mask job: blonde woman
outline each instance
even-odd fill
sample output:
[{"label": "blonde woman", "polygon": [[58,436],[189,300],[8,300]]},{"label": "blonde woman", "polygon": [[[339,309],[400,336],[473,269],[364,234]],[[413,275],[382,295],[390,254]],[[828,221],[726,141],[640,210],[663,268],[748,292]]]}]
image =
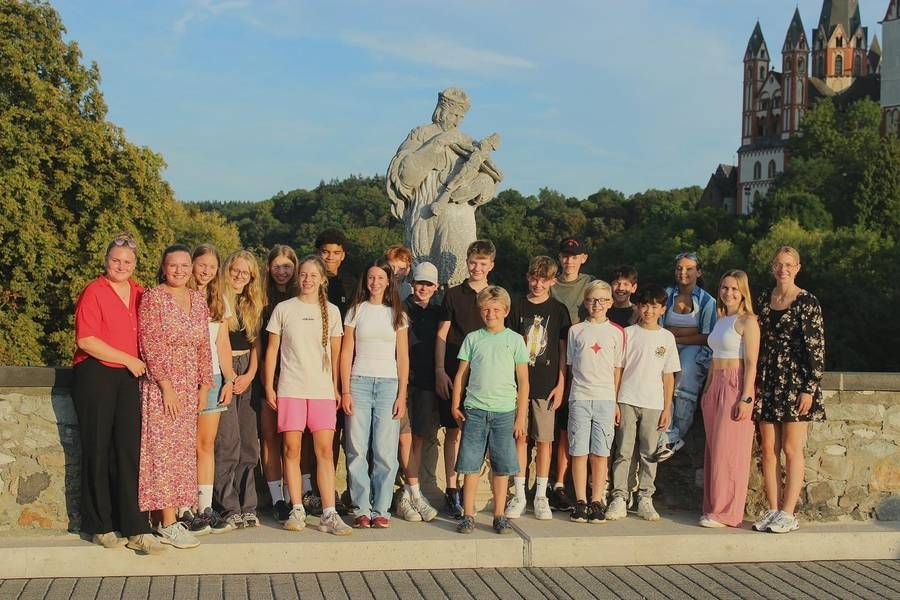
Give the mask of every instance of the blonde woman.
[{"label": "blonde woman", "polygon": [[[282,437],[284,474],[292,506],[284,525],[285,530],[298,531],[304,530],[306,516],[301,498],[300,466],[303,431],[309,429],[313,441],[318,488],[321,492],[322,512],[319,530],[337,535],[350,535],[351,529],[340,519],[335,506],[335,470],[332,453],[332,447],[340,398],[338,390],[338,371],[342,331],[340,314],[337,306],[327,301],[327,276],[324,263],[319,257],[310,255],[299,264],[299,292],[296,297],[280,303],[276,306],[267,325],[268,341],[263,377],[267,406],[277,417],[277,428]],[[279,362],[281,370],[276,383],[275,374]]]},{"label": "blonde woman", "polygon": [[739,270],[730,270],[721,277],[716,301],[718,318],[708,338],[708,344],[712,351],[711,368],[701,403],[706,439],[704,462],[703,514],[699,524],[704,527],[740,526],[743,521],[749,478],[754,427],[751,415],[754,404],[757,356],[759,348],[759,326],[753,308],[747,274]]},{"label": "blonde woman", "polygon": [[[799,252],[790,246],[783,246],[777,250],[770,265],[776,282],[774,289],[763,291],[758,300],[761,341],[757,387],[758,399],[754,415],[760,429],[763,475],[769,509],[765,516],[753,526],[755,530],[787,533],[800,527],[794,513],[802,487],[805,473],[804,449],[809,422],[825,420],[821,386],[825,365],[824,325],[821,308],[816,297],[796,284],[795,279],[801,268]],[[785,458],[782,478],[781,455],[783,451]]]},{"label": "blonde woman", "polygon": [[231,350],[231,360],[234,374],[232,403],[228,410],[221,414],[215,445],[215,474],[213,496],[214,506],[226,521],[230,529],[242,527],[257,527],[259,523],[256,515],[257,499],[254,470],[259,460],[259,443],[256,414],[251,405],[251,385],[258,368],[258,341],[265,299],[257,261],[249,252],[241,250],[230,255],[223,265],[222,286],[226,315],[224,322],[227,326]]}]

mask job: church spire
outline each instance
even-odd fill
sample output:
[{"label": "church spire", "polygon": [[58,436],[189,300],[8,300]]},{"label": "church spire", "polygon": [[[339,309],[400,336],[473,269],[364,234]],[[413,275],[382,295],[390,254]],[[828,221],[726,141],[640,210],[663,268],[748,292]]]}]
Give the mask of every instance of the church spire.
[{"label": "church spire", "polygon": [[747,48],[745,54],[745,61],[750,60],[763,58],[762,53],[765,60],[768,60],[768,52],[759,21],[757,20],[756,24],[748,42]]},{"label": "church spire", "polygon": [[794,14],[787,31],[783,48],[783,52],[800,49],[803,50],[808,50],[808,45],[802,20],[800,15],[799,8],[795,8]]}]

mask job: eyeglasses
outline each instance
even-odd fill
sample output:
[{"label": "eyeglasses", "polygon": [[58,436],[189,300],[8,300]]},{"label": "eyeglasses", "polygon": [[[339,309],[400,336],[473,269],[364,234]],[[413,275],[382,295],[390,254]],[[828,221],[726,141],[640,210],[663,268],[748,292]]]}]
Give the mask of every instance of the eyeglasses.
[{"label": "eyeglasses", "polygon": [[612,298],[589,298],[585,300],[585,304],[590,306],[607,304],[612,302]]},{"label": "eyeglasses", "polygon": [[248,278],[252,275],[250,271],[242,270],[230,269],[230,273],[233,277],[240,278]]},{"label": "eyeglasses", "polygon": [[131,249],[136,249],[136,241],[132,237],[128,236],[120,235],[113,239],[112,243],[114,246],[121,247],[126,246]]}]

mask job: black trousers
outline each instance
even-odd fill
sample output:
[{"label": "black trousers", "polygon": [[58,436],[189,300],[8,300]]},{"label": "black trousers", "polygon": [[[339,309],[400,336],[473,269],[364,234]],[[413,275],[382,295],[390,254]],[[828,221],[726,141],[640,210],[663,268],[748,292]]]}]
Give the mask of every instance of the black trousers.
[{"label": "black trousers", "polygon": [[140,460],[141,414],[138,380],[125,368],[108,367],[94,358],[88,358],[74,367],[73,398],[79,422],[81,445],[81,531],[89,535],[117,531],[126,537],[151,532],[147,515],[138,510],[138,477]]}]

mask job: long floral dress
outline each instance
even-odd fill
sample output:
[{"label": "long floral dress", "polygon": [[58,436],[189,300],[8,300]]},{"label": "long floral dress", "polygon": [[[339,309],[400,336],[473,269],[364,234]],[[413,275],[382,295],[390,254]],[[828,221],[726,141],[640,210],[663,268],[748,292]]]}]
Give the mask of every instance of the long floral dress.
[{"label": "long floral dress", "polygon": [[[775,311],[770,306],[772,290],[766,290],[756,299],[758,309],[761,334],[757,382],[757,401],[753,420],[772,423],[826,420],[820,383],[825,369],[825,346],[823,317],[819,303],[814,295],[802,289],[787,310]],[[806,415],[799,415],[797,406],[800,393],[811,393],[813,398],[812,406]]]},{"label": "long floral dress", "polygon": [[[158,510],[165,508],[194,505],[197,497],[196,444],[198,404],[198,387],[212,384],[211,352],[207,322],[209,315],[205,297],[201,292],[189,290],[191,308],[189,314],[184,313],[172,296],[159,286],[144,293],[140,309],[140,345],[147,372],[140,385],[142,414],[141,445],[138,502],[141,511]],[[174,418],[167,415],[164,408],[161,389],[157,382],[168,379],[172,384],[180,402],[180,413]]]}]

